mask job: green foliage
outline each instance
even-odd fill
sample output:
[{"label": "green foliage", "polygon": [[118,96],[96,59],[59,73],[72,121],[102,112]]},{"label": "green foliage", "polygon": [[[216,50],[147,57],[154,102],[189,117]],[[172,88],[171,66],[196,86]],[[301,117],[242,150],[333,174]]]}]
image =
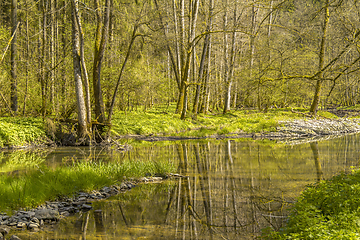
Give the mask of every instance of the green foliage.
[{"label": "green foliage", "polygon": [[0,147],[9,146],[18,146],[25,145],[31,143],[41,143],[46,138],[46,134],[44,130],[43,123],[42,119],[34,118],[2,117],[4,118],[0,118]]},{"label": "green foliage", "polygon": [[317,184],[309,186],[301,195],[292,210],[287,226],[280,232],[269,234],[268,239],[360,239],[359,231],[360,223],[360,170],[356,170],[349,174],[340,174],[327,181],[323,181]]}]

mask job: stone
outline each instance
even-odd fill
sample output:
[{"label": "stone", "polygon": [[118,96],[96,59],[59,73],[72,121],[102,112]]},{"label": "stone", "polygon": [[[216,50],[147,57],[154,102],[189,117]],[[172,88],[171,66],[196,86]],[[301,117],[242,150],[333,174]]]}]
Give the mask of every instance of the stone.
[{"label": "stone", "polygon": [[63,211],[65,212],[61,212],[60,215],[64,217],[70,216],[70,213],[67,211]]},{"label": "stone", "polygon": [[121,183],[120,186],[121,191],[122,190],[126,190],[129,189],[128,185],[125,183]]},{"label": "stone", "polygon": [[18,222],[16,226],[18,228],[25,228],[26,227],[26,223],[24,222]]},{"label": "stone", "polygon": [[81,197],[77,199],[77,200],[81,202],[82,201],[86,201],[88,199],[85,197]]},{"label": "stone", "polygon": [[84,210],[88,210],[92,209],[92,206],[85,204],[83,204],[81,208]]},{"label": "stone", "polygon": [[0,232],[3,236],[7,236],[5,235],[9,234],[10,230],[10,228],[4,227],[0,227]]},{"label": "stone", "polygon": [[58,210],[48,209],[39,209],[35,211],[35,217],[40,220],[53,220],[58,221],[60,217],[59,211]]},{"label": "stone", "polygon": [[34,217],[30,219],[30,221],[36,223],[40,223],[40,220],[38,218]]},{"label": "stone", "polygon": [[31,230],[38,228],[36,229],[39,229],[40,225],[36,223],[29,223],[27,227],[30,231]]},{"label": "stone", "polygon": [[104,187],[99,191],[102,192],[109,193],[111,190],[112,189],[108,187]]}]

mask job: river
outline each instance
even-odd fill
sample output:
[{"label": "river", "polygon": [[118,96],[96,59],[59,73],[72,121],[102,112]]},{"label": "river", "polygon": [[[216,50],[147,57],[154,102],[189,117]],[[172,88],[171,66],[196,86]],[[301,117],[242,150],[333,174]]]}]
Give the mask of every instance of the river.
[{"label": "river", "polygon": [[[92,210],[68,217],[38,233],[26,234],[23,230],[15,234],[23,239],[253,239],[272,228],[277,230],[284,226],[289,209],[306,185],[325,179],[344,171],[348,172],[359,164],[360,135],[350,135],[334,139],[294,145],[279,143],[272,141],[233,140],[213,141],[185,141],[148,143],[146,147],[135,147],[129,151],[120,154],[123,159],[135,160],[139,159],[172,161],[178,168],[178,173],[187,177],[166,180],[160,183],[141,183],[131,190],[101,201],[94,201]],[[44,156],[48,165],[56,168],[60,163],[69,158],[86,159],[90,155],[97,159],[111,159],[113,154],[101,149],[75,148],[57,148]]]}]

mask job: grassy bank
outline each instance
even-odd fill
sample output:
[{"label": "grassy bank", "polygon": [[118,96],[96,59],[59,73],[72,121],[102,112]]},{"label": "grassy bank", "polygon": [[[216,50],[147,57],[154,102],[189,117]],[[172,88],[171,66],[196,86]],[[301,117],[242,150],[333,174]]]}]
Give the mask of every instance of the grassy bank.
[{"label": "grassy bank", "polygon": [[[143,135],[156,134],[166,136],[191,136],[202,137],[216,134],[220,135],[224,135],[232,133],[246,133],[275,132],[280,121],[288,121],[305,117],[301,114],[295,113],[288,109],[271,109],[265,113],[254,110],[243,110],[235,111],[225,114],[206,114],[208,115],[199,114],[196,118],[190,117],[185,120],[180,120],[180,114],[174,114],[174,109],[165,113],[162,109],[156,109],[145,111],[135,111],[126,113],[122,112],[118,112],[113,119],[112,133],[116,135],[124,135],[139,134]],[[319,111],[319,116],[323,116],[331,118],[337,118],[331,113]],[[306,109],[296,109],[300,112],[304,112]]]},{"label": "grassy bank", "polygon": [[286,227],[279,232],[273,233],[269,236],[264,238],[271,239],[343,239],[349,240],[360,238],[360,174],[360,170],[355,170],[350,174],[341,174],[330,179],[308,187],[301,195],[293,208]]},{"label": "grassy bank", "polygon": [[[274,132],[280,121],[288,121],[305,117],[301,114],[292,112],[291,109],[270,109],[266,113],[253,110],[243,110],[235,111],[225,114],[200,114],[196,117],[190,116],[185,120],[180,120],[180,115],[175,113],[174,106],[167,109],[159,108],[155,108],[145,111],[117,112],[113,118],[111,130],[111,134],[116,136],[121,135],[148,135],[152,134],[162,136],[206,137],[212,135],[225,135],[233,133],[259,133]],[[56,130],[54,123],[48,119],[36,118],[4,117],[0,119],[0,147],[15,146],[22,146],[35,143],[40,144],[45,142],[47,138],[47,134],[53,136]],[[329,113],[320,111],[317,115],[332,118],[337,117]],[[305,109],[295,109],[299,112],[305,112]]]},{"label": "grassy bank", "polygon": [[[61,196],[70,196],[78,191],[88,191],[101,188],[107,186],[118,183],[125,178],[135,178],[142,177],[146,175],[160,174],[164,174],[176,171],[175,167],[170,161],[131,161],[127,160],[119,162],[112,162],[108,163],[88,161],[76,162],[66,166],[51,169],[44,166],[37,169],[22,171],[17,171],[10,173],[2,173],[0,176],[0,211],[16,209],[23,207],[34,207],[49,200],[53,200]],[[27,160],[32,162],[32,159]]]}]

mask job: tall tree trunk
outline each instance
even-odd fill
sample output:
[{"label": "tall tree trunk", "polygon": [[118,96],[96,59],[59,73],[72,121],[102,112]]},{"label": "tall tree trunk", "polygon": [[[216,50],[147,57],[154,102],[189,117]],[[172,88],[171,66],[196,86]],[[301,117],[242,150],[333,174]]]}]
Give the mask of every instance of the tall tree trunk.
[{"label": "tall tree trunk", "polygon": [[[225,88],[226,94],[225,92],[224,107],[223,112],[224,114],[230,111],[231,99],[231,92],[233,81],[233,77],[235,65],[236,49],[236,38],[237,32],[236,34],[237,24],[237,1],[235,1],[235,4],[233,12],[233,28],[231,44],[230,59],[229,67],[227,68],[226,69],[226,76],[225,80],[226,90]],[[227,48],[227,41],[224,41],[224,48]],[[227,54],[225,55],[227,59]],[[224,40],[226,39],[224,36]]]},{"label": "tall tree trunk", "polygon": [[212,28],[213,14],[213,0],[210,0],[209,5],[209,13],[207,25],[207,35],[205,36],[203,49],[199,68],[198,82],[197,80],[198,85],[196,87],[196,91],[193,108],[193,113],[196,115],[198,113],[200,106],[200,98],[201,92],[204,92],[204,90],[207,86],[205,85],[208,84],[204,80],[204,76],[206,61],[209,57],[210,58],[209,54],[210,42],[210,36],[211,38],[210,32]]},{"label": "tall tree trunk", "polygon": [[42,39],[41,54],[39,57],[41,62],[40,73],[41,90],[42,100],[42,106],[41,113],[44,118],[47,114],[47,64],[46,48],[47,42],[47,1],[43,0],[41,5],[42,9],[42,23],[41,21],[42,26],[40,27],[40,31],[42,31]]},{"label": "tall tree trunk", "polygon": [[[84,51],[84,35],[82,27],[80,14],[78,8],[78,2],[77,0],[73,0],[72,2],[75,7],[74,9],[75,17],[79,31],[80,43],[80,55],[82,70],[83,75],[84,79],[83,83],[85,88],[86,96],[85,100],[87,120],[88,124],[91,124],[91,111],[90,94],[89,79],[87,70],[85,62]],[[91,131],[91,127],[89,127],[88,131]]]},{"label": "tall tree trunk", "polygon": [[55,66],[55,5],[54,0],[50,0],[49,2],[50,8],[50,40],[49,53],[50,69],[49,73],[50,93],[50,101],[52,108],[52,112],[55,112],[55,108],[56,104],[55,103],[55,71],[56,73]]},{"label": "tall tree trunk", "polygon": [[181,115],[181,119],[185,119],[186,118],[187,110],[187,106],[188,94],[187,92],[189,75],[190,71],[191,57],[193,50],[194,52],[195,44],[194,40],[195,38],[195,34],[197,21],[199,5],[199,0],[195,0],[192,6],[191,13],[192,13],[191,18],[191,25],[189,31],[189,38],[187,46],[186,60],[183,67],[182,74],[183,74],[181,79],[182,79],[180,96],[180,107],[182,110]]},{"label": "tall tree trunk", "polygon": [[[25,116],[26,109],[26,105],[28,92],[28,88],[29,72],[30,66],[29,62],[30,58],[30,49],[29,30],[29,26],[28,11],[26,11],[26,18],[25,25],[26,37],[25,35],[26,41],[26,58],[25,71],[26,75],[25,84],[25,89],[23,103],[23,116]],[[25,6],[26,10],[28,8],[28,4],[27,0],[25,2]]]},{"label": "tall tree trunk", "polygon": [[97,121],[101,123],[105,123],[105,113],[102,93],[101,82],[101,69],[103,58],[105,51],[108,38],[109,19],[110,11],[110,0],[106,0],[105,7],[105,13],[102,21],[102,16],[98,0],[94,0],[95,7],[97,19],[97,27],[95,41],[95,53],[93,69],[93,83],[95,103],[95,116]]},{"label": "tall tree trunk", "polygon": [[11,95],[11,110],[15,113],[15,115],[18,110],[18,105],[17,84],[17,76],[16,67],[17,47],[17,32],[16,34],[17,28],[17,0],[12,0],[11,11],[11,20],[12,28],[11,32],[13,37],[11,43]]},{"label": "tall tree trunk", "polygon": [[77,102],[78,118],[78,134],[80,138],[85,138],[88,136],[87,127],[86,112],[86,108],[84,98],[82,83],[81,65],[80,54],[80,49],[79,28],[76,19],[75,14],[76,10],[76,6],[73,1],[72,14],[72,43],[73,63],[74,75],[76,95]]},{"label": "tall tree trunk", "polygon": [[317,76],[317,80],[315,90],[313,101],[310,109],[310,113],[314,115],[318,114],[317,113],[319,103],[321,94],[322,83],[323,83],[324,72],[322,72],[323,66],[324,68],[325,49],[327,33],[327,29],[330,17],[329,8],[329,0],[326,0],[326,4],[324,8],[324,19],[322,31],[322,35],[320,47],[319,58],[318,70],[319,72]]},{"label": "tall tree trunk", "polygon": [[185,82],[184,79],[184,75],[188,73],[188,72],[189,71],[184,69],[186,68],[188,69],[188,66],[185,66],[187,60],[185,60],[186,56],[185,55],[185,7],[184,0],[180,0],[180,17],[179,21],[180,21],[179,27],[180,27],[179,41],[180,47],[179,45],[180,51],[180,68],[181,66],[180,79],[181,79],[179,91],[179,97],[177,105],[176,113],[177,113],[181,112],[183,116],[183,114],[186,109],[187,106],[183,106],[185,105],[184,103],[186,98],[185,93],[187,87],[186,84],[187,76]]}]

